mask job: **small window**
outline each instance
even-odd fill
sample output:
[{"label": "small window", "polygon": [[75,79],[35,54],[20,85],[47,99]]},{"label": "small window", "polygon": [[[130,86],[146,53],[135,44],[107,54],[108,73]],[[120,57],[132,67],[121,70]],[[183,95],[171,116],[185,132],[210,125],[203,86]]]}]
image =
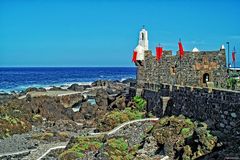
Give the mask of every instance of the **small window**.
[{"label": "small window", "polygon": [[203,74],[203,83],[206,83],[210,81],[209,79],[209,75],[210,74],[207,73]]},{"label": "small window", "polygon": [[142,40],[145,40],[144,33],[142,33]]},{"label": "small window", "polygon": [[170,69],[171,75],[175,75],[176,73],[176,67],[171,67]]}]

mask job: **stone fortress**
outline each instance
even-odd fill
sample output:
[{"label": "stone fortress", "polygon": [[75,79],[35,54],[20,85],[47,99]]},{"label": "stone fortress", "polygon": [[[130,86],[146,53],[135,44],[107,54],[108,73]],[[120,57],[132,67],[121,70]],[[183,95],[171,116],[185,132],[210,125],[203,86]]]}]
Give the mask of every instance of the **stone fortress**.
[{"label": "stone fortress", "polygon": [[[185,51],[180,63],[179,54],[173,55],[171,51],[164,50],[161,60],[157,62],[156,58],[148,48],[147,31],[143,28],[139,35],[139,43],[133,52],[137,52],[137,57],[135,63],[137,67],[137,79],[136,83],[131,83],[130,85],[129,98],[137,95],[141,96],[147,100],[147,104],[146,111],[158,117],[162,117],[168,115],[184,115],[192,119],[206,122],[210,128],[218,133],[222,133],[235,139],[240,137],[240,91],[226,90],[226,80],[227,76],[226,59],[224,46],[222,46],[220,50],[214,51],[200,51],[195,48],[191,51]],[[222,137],[221,140],[227,140]]]},{"label": "stone fortress", "polygon": [[144,83],[152,83],[157,84],[162,83],[166,83],[174,85],[179,84],[179,85],[207,87],[209,86],[217,88],[225,88],[227,75],[226,62],[225,49],[223,45],[220,50],[212,51],[199,51],[196,47],[191,51],[185,51],[183,57],[180,62],[179,53],[177,52],[174,56],[171,50],[165,50],[163,51],[161,60],[157,62],[156,58],[148,48],[148,35],[147,30],[143,28],[139,34],[139,42],[137,46],[134,51],[137,52],[137,59],[136,63],[137,69],[137,84],[139,89],[143,87]]}]

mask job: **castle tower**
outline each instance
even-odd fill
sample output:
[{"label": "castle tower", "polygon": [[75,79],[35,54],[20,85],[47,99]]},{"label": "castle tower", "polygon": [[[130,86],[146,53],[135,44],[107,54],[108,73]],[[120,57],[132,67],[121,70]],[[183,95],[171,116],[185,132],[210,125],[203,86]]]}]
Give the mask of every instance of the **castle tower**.
[{"label": "castle tower", "polygon": [[139,45],[140,45],[145,49],[143,50],[148,50],[148,33],[145,29],[144,27],[143,27],[139,34]]},{"label": "castle tower", "polygon": [[145,29],[144,26],[141,31],[139,33],[139,39],[138,44],[134,51],[138,52],[137,53],[137,57],[136,60],[140,61],[144,60],[144,52],[148,50],[148,33]]},{"label": "castle tower", "polygon": [[143,25],[143,27],[139,33],[139,38],[137,47],[133,50],[138,53],[137,54],[136,59],[137,63],[135,63],[137,67],[137,80],[138,78],[136,90],[136,95],[141,95],[142,91],[145,81],[144,76],[145,78],[144,68],[143,63],[145,55],[145,51],[148,51],[148,33],[144,27]]}]

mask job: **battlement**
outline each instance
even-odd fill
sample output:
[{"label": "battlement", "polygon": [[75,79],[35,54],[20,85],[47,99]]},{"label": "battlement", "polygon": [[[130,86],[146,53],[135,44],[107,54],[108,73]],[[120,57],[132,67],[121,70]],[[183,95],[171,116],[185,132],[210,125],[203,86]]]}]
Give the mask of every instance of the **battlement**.
[{"label": "battlement", "polygon": [[163,83],[168,83],[174,85],[178,84],[181,85],[195,86],[206,87],[211,85],[211,87],[220,87],[225,88],[225,78],[223,78],[227,76],[226,62],[225,49],[223,49],[216,51],[204,51],[198,52],[184,51],[184,57],[180,60],[178,53],[175,55],[172,54],[172,51],[168,50],[167,51],[163,51],[163,55],[161,61],[157,61],[155,56],[153,56],[151,51],[145,51],[144,60],[139,64],[137,63],[138,70],[137,71],[137,84],[138,88],[142,88],[145,83],[156,83],[154,84]]}]

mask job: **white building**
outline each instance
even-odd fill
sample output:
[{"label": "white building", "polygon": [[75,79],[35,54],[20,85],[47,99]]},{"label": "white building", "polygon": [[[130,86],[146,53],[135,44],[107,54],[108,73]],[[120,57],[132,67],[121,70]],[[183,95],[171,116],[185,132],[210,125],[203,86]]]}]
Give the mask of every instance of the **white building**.
[{"label": "white building", "polygon": [[142,28],[142,29],[139,34],[139,39],[138,44],[136,48],[133,50],[137,52],[137,57],[136,59],[141,61],[144,60],[144,52],[148,50],[148,32],[144,29],[146,28]]},{"label": "white building", "polygon": [[197,53],[200,52],[198,48],[194,47],[192,51],[193,52]]}]

